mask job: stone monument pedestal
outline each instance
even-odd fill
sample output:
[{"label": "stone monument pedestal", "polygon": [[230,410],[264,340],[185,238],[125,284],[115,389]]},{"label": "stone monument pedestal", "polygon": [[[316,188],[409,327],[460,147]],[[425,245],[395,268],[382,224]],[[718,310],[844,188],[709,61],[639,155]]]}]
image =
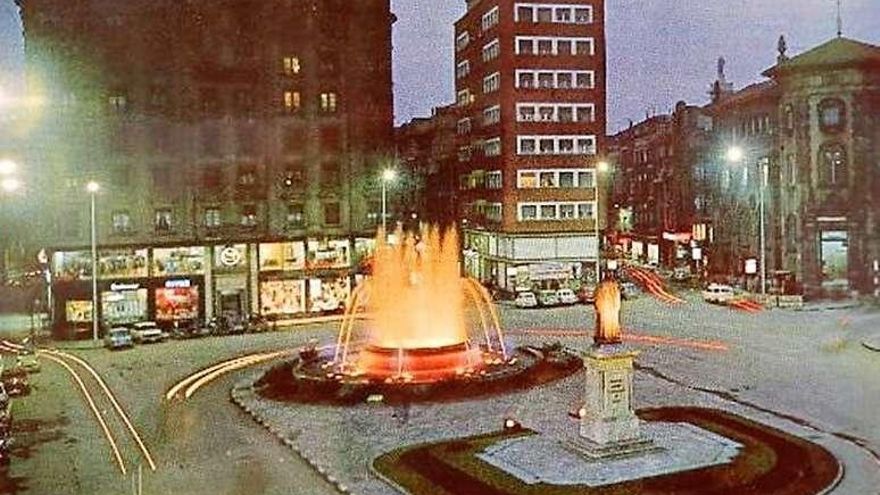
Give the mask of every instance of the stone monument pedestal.
[{"label": "stone monument pedestal", "polygon": [[600,345],[592,348],[584,357],[586,373],[585,403],[581,411],[579,438],[569,443],[571,447],[593,458],[600,458],[633,455],[658,449],[649,438],[644,437],[640,432],[640,420],[635,414],[632,406],[633,388],[633,362],[638,352],[626,349],[623,345]]}]

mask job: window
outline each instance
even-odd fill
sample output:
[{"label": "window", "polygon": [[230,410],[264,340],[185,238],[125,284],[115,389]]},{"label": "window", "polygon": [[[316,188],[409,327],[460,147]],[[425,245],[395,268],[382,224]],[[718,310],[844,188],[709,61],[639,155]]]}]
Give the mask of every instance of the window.
[{"label": "window", "polygon": [[458,162],[466,162],[470,160],[472,152],[470,146],[461,146],[458,151]]},{"label": "window", "polygon": [[595,203],[588,202],[586,203],[578,203],[577,205],[578,211],[577,215],[579,219],[595,219]]},{"label": "window", "polygon": [[558,177],[558,186],[561,188],[575,188],[575,179],[576,175],[575,172],[559,172]]},{"label": "window", "polygon": [[245,227],[253,227],[257,225],[257,209],[256,205],[242,205],[241,210],[241,225]]},{"label": "window", "polygon": [[524,204],[519,206],[519,216],[521,221],[537,220],[538,216],[538,209],[537,205]]},{"label": "window", "polygon": [[322,112],[327,113],[335,113],[337,110],[337,94],[334,92],[329,92],[325,93],[321,93],[320,98],[320,107]]},{"label": "window", "polygon": [[582,188],[591,188],[595,187],[595,183],[594,178],[595,176],[593,171],[579,171],[577,174],[577,187]]},{"label": "window", "polygon": [[495,6],[482,16],[482,20],[481,25],[483,31],[486,31],[497,25],[499,21],[499,7]]},{"label": "window", "polygon": [[848,184],[848,175],[846,159],[846,153],[842,145],[838,144],[831,144],[822,146],[820,153],[820,162],[821,166],[820,173],[820,178],[822,186],[831,187],[836,186],[845,188]]},{"label": "window", "polygon": [[483,125],[487,126],[499,123],[501,116],[501,109],[499,105],[491,106],[483,110]]},{"label": "window", "polygon": [[580,8],[574,8],[574,18],[575,22],[583,24],[588,23],[592,23],[592,8],[588,7],[584,7]]},{"label": "window", "polygon": [[540,72],[537,77],[538,83],[538,87],[546,89],[555,87],[554,74],[551,72]]},{"label": "window", "polygon": [[485,45],[482,50],[482,57],[483,61],[489,61],[494,59],[498,57],[500,53],[500,44],[497,38],[489,43]]},{"label": "window", "polygon": [[556,172],[540,172],[539,176],[540,188],[555,188],[557,183],[556,180]]},{"label": "window", "polygon": [[539,39],[537,43],[538,48],[537,50],[539,55],[550,55],[554,54],[554,44],[553,40],[547,39]]},{"label": "window", "polygon": [[127,108],[127,99],[125,95],[121,94],[115,94],[108,97],[108,102],[111,109],[116,112],[124,112]]},{"label": "window", "polygon": [[502,171],[491,171],[486,174],[486,180],[485,184],[487,189],[501,189],[503,186],[502,175]]},{"label": "window", "polygon": [[469,32],[465,31],[457,35],[456,42],[456,51],[460,51],[469,45],[470,39]]},{"label": "window", "polygon": [[484,206],[484,214],[487,220],[494,222],[501,222],[503,215],[503,205],[500,203],[489,203]]},{"label": "window", "polygon": [[538,71],[537,70],[516,70],[516,84],[518,88],[531,88],[538,87],[544,89],[590,89],[594,88],[594,73],[591,71],[576,71],[558,70],[554,71],[546,70]]},{"label": "window", "polygon": [[786,171],[787,181],[788,185],[793,186],[797,185],[798,176],[797,169],[797,165],[794,153],[789,153],[786,157]]},{"label": "window", "polygon": [[573,204],[563,204],[559,206],[559,218],[562,220],[568,220],[576,218],[576,206]]},{"label": "window", "polygon": [[292,56],[285,56],[282,60],[283,72],[288,75],[299,74],[301,69],[300,60],[298,57]]},{"label": "window", "polygon": [[252,166],[240,166],[238,170],[238,185],[242,187],[251,187],[257,184],[257,178],[258,180],[256,168]]},{"label": "window", "polygon": [[538,188],[539,184],[538,180],[539,172],[535,171],[518,171],[518,180],[517,187],[523,189],[529,189]]},{"label": "window", "polygon": [[535,106],[527,106],[525,107],[521,107],[518,109],[517,120],[521,122],[530,122],[535,120],[536,110]]},{"label": "window", "polygon": [[500,73],[496,72],[486,77],[483,80],[483,93],[491,93],[497,91],[500,87]]},{"label": "window", "polygon": [[493,138],[485,141],[483,146],[484,156],[491,157],[500,156],[502,151],[501,146],[501,142],[500,138]]},{"label": "window", "polygon": [[545,220],[557,220],[557,209],[559,205],[555,204],[543,204],[539,206],[539,215],[540,219]]},{"label": "window", "polygon": [[340,182],[340,167],[338,163],[334,161],[329,162],[322,163],[321,174],[321,180],[322,186],[326,189],[333,189],[338,187]]},{"label": "window", "polygon": [[553,103],[549,104],[531,103],[517,103],[517,120],[521,122],[543,121],[544,122],[592,122],[594,114],[594,104],[565,104]]},{"label": "window", "polygon": [[591,38],[591,40],[577,41],[575,44],[575,53],[578,55],[594,55],[594,45]]},{"label": "window", "polygon": [[826,133],[834,133],[842,131],[845,126],[845,103],[839,99],[825,99],[820,102],[819,107],[819,122],[821,130]]},{"label": "window", "polygon": [[791,135],[794,130],[794,110],[793,105],[787,104],[784,109],[784,116],[785,128],[786,134]]},{"label": "window", "polygon": [[532,39],[527,39],[517,38],[516,53],[522,55],[530,55],[534,53],[534,43]]},{"label": "window", "polygon": [[570,9],[566,8],[557,8],[555,15],[555,21],[561,23],[568,23],[572,22],[572,13]]},{"label": "window", "polygon": [[576,75],[576,87],[580,89],[590,89],[594,88],[594,72],[577,72]]},{"label": "window", "polygon": [[553,9],[546,7],[540,7],[536,9],[537,13],[537,22],[542,23],[548,23],[553,21]]},{"label": "window", "polygon": [[301,106],[301,95],[299,91],[287,90],[283,92],[283,103],[285,111],[292,113],[300,110]]},{"label": "window", "polygon": [[304,205],[297,203],[289,204],[287,208],[286,222],[288,226],[296,227],[300,227],[304,226]]},{"label": "window", "polygon": [[517,136],[518,154],[523,155],[533,154],[552,155],[566,154],[589,155],[594,155],[596,151],[596,136]]},{"label": "window", "polygon": [[339,203],[324,203],[324,220],[325,225],[338,225],[341,223],[340,208]]},{"label": "window", "polygon": [[519,22],[534,22],[534,11],[533,7],[529,6],[517,6],[515,13],[516,21]]},{"label": "window", "polygon": [[469,89],[462,89],[457,94],[457,106],[461,107],[469,105],[471,102],[471,95]]},{"label": "window", "polygon": [[574,116],[572,107],[566,106],[564,107],[560,107],[556,109],[557,116],[556,120],[560,122],[567,123],[574,121]]},{"label": "window", "polygon": [[464,60],[457,65],[456,70],[456,78],[459,79],[466,77],[470,72],[470,66],[468,60]]},{"label": "window", "polygon": [[204,218],[205,226],[209,228],[216,228],[222,226],[221,212],[220,208],[212,207],[206,209]]},{"label": "window", "polygon": [[155,230],[158,232],[167,232],[171,231],[172,227],[172,211],[169,209],[156,209],[155,212]]},{"label": "window", "polygon": [[518,87],[523,88],[531,88],[535,87],[535,74],[530,72],[523,72],[518,74],[517,79],[517,83]]},{"label": "window", "polygon": [[462,118],[457,123],[457,135],[463,135],[467,134],[471,132],[471,120],[468,118]]},{"label": "window", "polygon": [[120,234],[127,233],[131,231],[131,222],[130,215],[128,211],[116,211],[112,213],[112,224],[114,233]]}]

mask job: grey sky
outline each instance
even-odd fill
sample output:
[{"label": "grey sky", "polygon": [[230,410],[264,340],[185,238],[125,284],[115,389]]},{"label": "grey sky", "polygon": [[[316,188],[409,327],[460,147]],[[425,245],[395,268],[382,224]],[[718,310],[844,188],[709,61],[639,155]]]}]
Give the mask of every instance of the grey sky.
[{"label": "grey sky", "polygon": [[[835,33],[835,0],[607,0],[607,24],[609,71],[609,130],[625,127],[628,119],[640,120],[651,107],[659,112],[669,110],[679,98],[694,103],[702,103],[715,73],[715,60],[722,54],[727,60],[727,75],[738,87],[758,79],[761,71],[774,63],[776,40],[783,32],[788,39],[791,55],[830,39]],[[432,107],[453,101],[453,22],[465,11],[465,0],[392,0],[392,6],[399,19],[395,27],[394,79],[397,123],[416,116],[429,115]],[[0,0],[0,85],[10,85],[20,72],[22,43],[12,0]],[[880,44],[880,0],[843,0],[844,34],[853,39]]]}]

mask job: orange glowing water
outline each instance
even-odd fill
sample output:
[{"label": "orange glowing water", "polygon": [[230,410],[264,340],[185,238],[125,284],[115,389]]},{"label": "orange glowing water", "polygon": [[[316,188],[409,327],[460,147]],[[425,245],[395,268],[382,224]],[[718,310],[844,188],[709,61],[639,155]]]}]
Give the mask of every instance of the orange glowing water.
[{"label": "orange glowing water", "polygon": [[450,230],[442,235],[437,227],[423,229],[419,241],[411,234],[403,235],[398,231],[399,243],[391,245],[385,242],[383,232],[378,237],[367,307],[374,318],[374,328],[370,336],[370,344],[380,348],[405,350],[447,347],[464,344],[468,339],[464,308],[464,297],[459,265],[457,232]]}]

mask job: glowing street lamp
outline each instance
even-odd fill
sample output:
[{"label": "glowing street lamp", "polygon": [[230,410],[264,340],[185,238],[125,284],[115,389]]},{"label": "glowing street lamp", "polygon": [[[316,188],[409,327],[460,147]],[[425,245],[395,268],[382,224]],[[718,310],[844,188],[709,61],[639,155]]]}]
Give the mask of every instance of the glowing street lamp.
[{"label": "glowing street lamp", "polygon": [[93,341],[98,342],[98,308],[97,285],[97,237],[96,214],[96,195],[100,189],[100,185],[94,181],[87,182],[86,189],[90,193],[91,205],[91,250],[92,272],[92,315]]},{"label": "glowing street lamp", "polygon": [[725,156],[727,161],[733,163],[737,163],[742,161],[744,157],[744,151],[738,146],[732,146],[727,149]]},{"label": "glowing street lamp", "polygon": [[16,170],[18,168],[16,163],[11,160],[0,160],[0,176],[8,176],[13,174]]},{"label": "glowing street lamp", "polygon": [[[760,161],[761,169],[761,173],[759,189],[759,237],[761,289],[762,295],[766,295],[767,278],[766,271],[766,237],[765,214],[765,190],[768,182],[769,174],[769,161],[766,157]],[[739,146],[730,146],[726,152],[726,158],[729,163],[741,163],[745,157],[744,151]]]},{"label": "glowing street lamp", "polygon": [[0,188],[7,193],[11,193],[17,191],[21,186],[20,181],[14,178],[10,177],[3,179],[0,183]]},{"label": "glowing street lamp", "polygon": [[397,177],[397,172],[392,168],[386,168],[382,173],[381,177],[382,181],[382,230],[387,233],[387,185],[390,183],[395,181]]},{"label": "glowing street lamp", "polygon": [[599,209],[600,201],[599,196],[600,192],[599,183],[599,176],[605,174],[611,170],[611,165],[608,161],[602,160],[595,164],[595,169],[596,175],[594,179],[594,187],[596,206],[595,217],[595,233],[597,241],[596,278],[596,283],[598,284],[602,281],[601,270],[601,245],[599,221]]}]

